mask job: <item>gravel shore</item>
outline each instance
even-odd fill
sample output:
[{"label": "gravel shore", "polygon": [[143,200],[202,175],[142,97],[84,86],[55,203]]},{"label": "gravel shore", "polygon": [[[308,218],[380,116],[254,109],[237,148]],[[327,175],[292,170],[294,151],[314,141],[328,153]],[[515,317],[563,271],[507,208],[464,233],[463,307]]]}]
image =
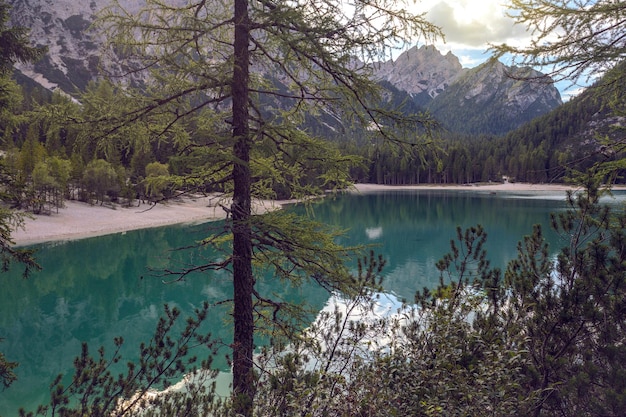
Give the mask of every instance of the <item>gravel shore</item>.
[{"label": "gravel shore", "polygon": [[[46,242],[78,239],[139,229],[185,223],[197,223],[217,220],[225,218],[226,212],[222,207],[230,207],[230,200],[220,196],[205,196],[187,197],[154,205],[142,204],[132,207],[92,205],[75,201],[65,201],[65,207],[49,215],[38,215],[26,220],[23,228],[13,231],[13,240],[18,247]],[[505,184],[492,184],[468,185],[429,185],[407,186],[389,186],[370,184],[356,184],[351,191],[362,193],[384,190],[434,189],[459,190],[512,191],[528,192],[539,191],[564,191],[572,188],[565,185],[509,183]],[[282,207],[285,201],[256,201],[254,205],[254,213],[259,214]]]}]

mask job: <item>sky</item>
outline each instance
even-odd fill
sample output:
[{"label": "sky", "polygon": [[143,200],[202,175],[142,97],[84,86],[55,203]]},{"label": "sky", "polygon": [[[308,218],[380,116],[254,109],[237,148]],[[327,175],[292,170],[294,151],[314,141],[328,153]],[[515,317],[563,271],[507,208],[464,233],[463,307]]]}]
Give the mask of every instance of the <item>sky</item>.
[{"label": "sky", "polygon": [[459,58],[463,67],[473,67],[487,60],[490,55],[487,51],[489,44],[499,44],[503,43],[516,44],[524,43],[529,38],[524,26],[514,24],[513,20],[507,16],[506,0],[417,0],[410,6],[418,12],[425,12],[427,20],[442,28],[445,35],[445,43],[439,43],[435,45],[443,53],[450,51]]},{"label": "sky", "polygon": [[[441,42],[435,44],[438,50],[444,54],[450,51],[458,57],[463,67],[472,68],[486,61],[491,55],[488,49],[490,44],[500,44],[505,43],[516,46],[527,45],[530,36],[524,25],[516,24],[513,19],[507,16],[508,10],[506,6],[507,0],[407,0],[411,8],[418,13],[426,13],[426,19],[441,28],[445,35],[445,43]],[[557,85],[564,102],[579,92],[579,88],[569,88],[570,82],[564,82]],[[511,64],[504,57],[504,64]]]}]

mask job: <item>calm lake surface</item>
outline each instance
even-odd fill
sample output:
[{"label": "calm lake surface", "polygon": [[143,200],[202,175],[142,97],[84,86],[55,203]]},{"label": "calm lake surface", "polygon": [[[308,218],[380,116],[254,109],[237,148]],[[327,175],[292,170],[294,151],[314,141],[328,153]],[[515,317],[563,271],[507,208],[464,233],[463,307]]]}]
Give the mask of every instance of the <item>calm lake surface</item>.
[{"label": "calm lake surface", "polygon": [[[44,270],[23,281],[17,270],[1,276],[0,309],[0,349],[9,360],[21,363],[16,370],[18,381],[0,394],[0,417],[16,416],[19,406],[31,411],[39,404],[48,402],[50,384],[58,373],[71,374],[73,358],[80,353],[81,342],[87,341],[94,354],[100,345],[111,348],[113,337],[124,336],[125,344],[123,363],[132,357],[140,342],[148,340],[165,303],[190,313],[205,300],[216,302],[231,297],[229,276],[223,272],[210,272],[190,277],[183,282],[166,283],[153,272],[201,262],[219,256],[207,251],[176,251],[204,237],[212,228],[220,226],[219,222],[199,225],[176,226],[144,230],[81,240],[38,245],[38,259]],[[378,245],[373,249],[387,258],[385,290],[396,297],[411,299],[416,290],[437,285],[439,277],[434,265],[449,249],[449,242],[455,235],[455,228],[482,224],[489,235],[487,249],[492,264],[501,267],[516,256],[516,243],[538,223],[543,225],[553,253],[562,245],[559,237],[549,231],[549,213],[565,209],[565,192],[522,194],[457,191],[392,191],[330,197],[314,207],[315,219],[348,229],[342,240],[345,244],[367,243]],[[306,299],[320,310],[330,296],[317,287],[289,290],[266,279],[261,285],[295,301]],[[230,329],[226,307],[214,307],[210,322],[212,333],[230,342]],[[216,364],[227,371],[226,363],[222,360]],[[617,192],[616,197],[622,201],[626,194]]]}]

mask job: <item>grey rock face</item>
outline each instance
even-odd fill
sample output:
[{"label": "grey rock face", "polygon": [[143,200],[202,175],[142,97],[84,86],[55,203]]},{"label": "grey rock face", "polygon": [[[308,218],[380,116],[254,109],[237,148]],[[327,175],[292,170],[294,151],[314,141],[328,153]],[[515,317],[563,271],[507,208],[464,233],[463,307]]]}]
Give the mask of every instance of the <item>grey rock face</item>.
[{"label": "grey rock face", "polygon": [[[409,94],[417,105],[428,108],[437,117],[446,122],[451,129],[468,126],[475,111],[494,112],[494,119],[509,119],[500,130],[507,130],[548,111],[561,104],[559,93],[551,83],[522,81],[511,78],[510,74],[537,76],[540,80],[542,75],[529,69],[509,68],[497,61],[491,61],[473,69],[462,68],[458,58],[450,53],[443,55],[433,46],[412,47],[394,60],[374,64],[373,72],[376,79],[390,83],[396,88]],[[30,28],[30,36],[35,44],[48,46],[49,51],[45,58],[35,64],[19,65],[18,70],[50,90],[59,88],[69,94],[84,89],[88,83],[105,73],[123,74],[123,68],[113,53],[103,53],[104,39],[91,26],[97,13],[110,4],[110,0],[9,0],[12,24]],[[120,0],[121,5],[131,11],[139,10],[143,2],[135,0]],[[484,131],[479,129],[475,132],[495,132],[488,129]],[[175,4],[186,0],[169,0]]]},{"label": "grey rock face", "polygon": [[433,46],[423,46],[419,48],[414,47],[404,52],[395,60],[375,64],[374,71],[377,78],[389,82],[399,89],[413,95],[424,93],[433,98],[442,92],[466,71],[462,67],[457,57],[450,53],[443,55]]},{"label": "grey rock face", "polygon": [[93,1],[59,0],[9,0],[8,4],[12,6],[11,11],[11,24],[30,28],[30,37],[37,46],[48,46],[48,53],[44,59],[34,64],[18,65],[18,69],[47,88],[53,89],[59,87],[70,94],[77,88],[83,88],[90,79],[99,72],[99,66],[101,61],[99,48],[103,41],[95,32],[89,30],[96,11],[109,4],[108,0]]}]

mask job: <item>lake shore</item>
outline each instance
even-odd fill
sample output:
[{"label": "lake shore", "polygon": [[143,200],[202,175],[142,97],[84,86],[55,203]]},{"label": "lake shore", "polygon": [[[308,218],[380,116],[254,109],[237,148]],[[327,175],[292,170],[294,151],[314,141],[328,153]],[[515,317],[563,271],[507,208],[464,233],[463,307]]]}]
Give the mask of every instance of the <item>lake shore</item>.
[{"label": "lake shore", "polygon": [[564,184],[542,184],[520,183],[479,183],[475,184],[465,184],[461,185],[457,184],[434,184],[412,185],[397,185],[392,186],[388,185],[370,184],[354,184],[355,192],[363,193],[373,191],[398,190],[452,190],[483,191],[530,192],[560,191],[575,190],[580,189],[578,188]]},{"label": "lake shore", "polygon": [[[154,205],[142,204],[132,207],[92,205],[75,201],[65,201],[65,207],[49,215],[38,215],[25,219],[24,227],[14,231],[12,236],[16,246],[24,246],[48,242],[79,239],[140,229],[187,223],[199,223],[224,219],[226,215],[225,207],[230,207],[230,201],[222,196],[214,195],[212,196],[187,196],[171,201]],[[462,185],[429,185],[389,186],[373,184],[355,184],[351,192],[363,193],[388,190],[444,190],[528,192],[563,191],[575,189],[566,185],[560,184],[494,183],[492,184]],[[258,214],[277,209],[294,201],[255,201],[253,211]]]},{"label": "lake shore", "polygon": [[[127,208],[119,205],[107,206],[93,205],[76,201],[65,201],[65,207],[48,215],[36,215],[25,219],[23,227],[16,230],[11,234],[16,246],[25,246],[48,242],[72,240],[118,233],[134,230],[180,224],[201,223],[225,219],[227,214],[224,208],[230,207],[231,200],[214,194],[213,196],[187,196],[155,205],[142,204]],[[260,214],[280,208],[289,201],[259,201],[253,202],[253,213]]]}]

